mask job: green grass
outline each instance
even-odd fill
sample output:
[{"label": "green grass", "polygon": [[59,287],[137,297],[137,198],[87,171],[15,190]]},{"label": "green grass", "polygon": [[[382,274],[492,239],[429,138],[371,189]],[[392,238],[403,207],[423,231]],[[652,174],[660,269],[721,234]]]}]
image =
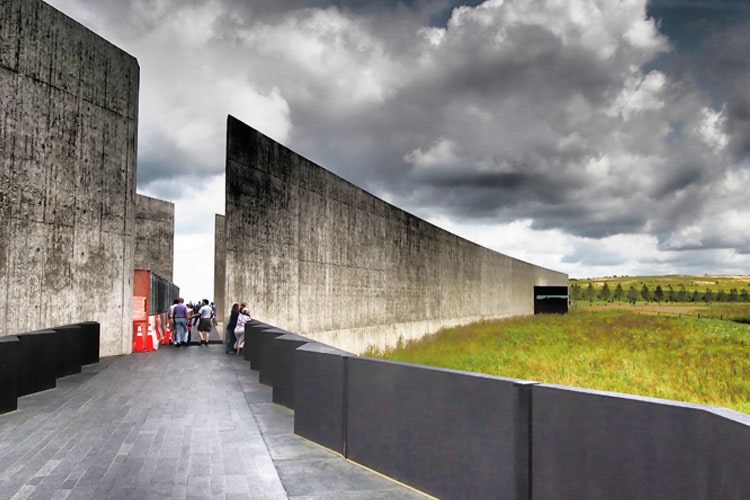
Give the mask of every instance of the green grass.
[{"label": "green grass", "polygon": [[574,311],[567,315],[549,315],[480,323],[442,330],[436,334],[383,353],[368,353],[394,360],[485,373],[498,376],[678,400],[727,407],[750,414],[750,325],[718,320],[641,315],[625,311],[615,310],[594,312]]}]

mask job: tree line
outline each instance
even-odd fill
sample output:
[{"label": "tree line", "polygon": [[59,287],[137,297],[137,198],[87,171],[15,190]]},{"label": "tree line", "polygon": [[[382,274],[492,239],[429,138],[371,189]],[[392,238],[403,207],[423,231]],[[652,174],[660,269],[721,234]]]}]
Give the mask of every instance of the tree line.
[{"label": "tree line", "polygon": [[609,302],[615,301],[620,302],[626,301],[635,305],[638,301],[659,303],[664,302],[691,302],[698,303],[703,302],[707,304],[715,302],[750,302],[750,295],[747,289],[732,288],[728,291],[721,289],[715,292],[709,288],[702,292],[697,290],[688,291],[684,285],[675,290],[670,284],[665,289],[659,284],[652,290],[645,284],[639,289],[633,284],[626,291],[619,282],[613,291],[606,282],[598,289],[590,282],[586,288],[574,283],[570,288],[571,298],[575,301],[586,301],[593,302],[597,300]]}]

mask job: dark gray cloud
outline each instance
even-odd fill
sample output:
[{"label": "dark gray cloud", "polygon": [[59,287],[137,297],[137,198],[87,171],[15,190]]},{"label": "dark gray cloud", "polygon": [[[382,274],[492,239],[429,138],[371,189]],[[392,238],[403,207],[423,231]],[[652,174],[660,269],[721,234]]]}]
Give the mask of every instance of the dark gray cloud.
[{"label": "dark gray cloud", "polygon": [[[507,224],[529,218],[531,230],[558,230],[575,239],[605,239],[625,234],[648,235],[673,260],[697,250],[750,248],[750,228],[741,221],[748,211],[744,196],[750,139],[750,76],[747,59],[750,28],[741,2],[599,2],[583,0],[578,8],[565,2],[473,2],[464,7],[452,0],[377,1],[273,0],[164,1],[148,9],[145,2],[55,0],[54,4],[87,17],[83,20],[140,58],[143,78],[139,170],[139,185],[158,191],[178,178],[216,175],[223,169],[223,118],[230,112],[349,180],[415,213],[440,215],[456,221]],[[571,252],[564,262],[583,262],[584,252]],[[614,257],[605,261],[613,265],[625,260]],[[605,262],[588,257],[592,267]],[[716,230],[726,222],[731,231]]]}]

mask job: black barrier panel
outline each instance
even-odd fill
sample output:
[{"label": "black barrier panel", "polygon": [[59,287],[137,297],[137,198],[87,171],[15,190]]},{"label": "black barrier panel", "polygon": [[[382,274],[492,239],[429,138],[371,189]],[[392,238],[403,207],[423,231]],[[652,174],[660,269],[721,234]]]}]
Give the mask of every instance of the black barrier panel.
[{"label": "black barrier panel", "polygon": [[532,387],[532,479],[532,490],[534,498],[623,499],[731,499],[750,498],[750,416],[724,410],[731,418],[722,417],[712,412],[712,408],[676,402],[557,386],[540,385]]},{"label": "black barrier panel", "polygon": [[83,345],[82,364],[85,365],[97,363],[99,362],[100,345],[100,323],[91,321],[93,322],[83,322],[76,325],[81,327],[81,332],[83,339]]},{"label": "black barrier panel", "polygon": [[534,314],[563,314],[568,312],[568,286],[534,286]]},{"label": "black barrier panel", "polygon": [[0,414],[17,410],[17,400],[19,393],[19,378],[20,342],[17,336],[0,337]]},{"label": "black barrier panel", "polygon": [[58,344],[57,367],[56,376],[59,378],[79,373],[81,372],[84,346],[83,328],[77,325],[70,325],[52,328],[58,335]]},{"label": "black barrier panel", "polygon": [[528,382],[503,379],[482,375],[362,358],[349,358],[347,384],[346,457],[439,498],[495,498],[528,499],[529,391]]},{"label": "black barrier panel", "polygon": [[322,344],[308,343],[295,350],[294,389],[295,393],[294,432],[314,442],[344,455],[345,427],[345,361],[350,354]]},{"label": "black barrier panel", "polygon": [[253,370],[257,370],[257,365],[258,363],[257,358],[259,345],[256,334],[257,330],[261,328],[272,328],[272,326],[262,322],[253,319],[245,325],[245,346],[243,350],[243,357],[245,361],[249,361]]},{"label": "black barrier panel", "polygon": [[20,345],[19,396],[25,395],[54,388],[56,387],[56,382],[58,347],[59,336],[53,329],[18,334]]},{"label": "black barrier panel", "polygon": [[258,339],[258,362],[259,382],[262,384],[272,386],[273,382],[271,369],[274,363],[273,352],[271,345],[275,338],[282,335],[290,334],[290,332],[276,328],[265,328],[257,331]]},{"label": "black barrier panel", "polygon": [[272,401],[277,404],[294,409],[294,400],[295,396],[294,387],[295,355],[295,349],[311,341],[307,338],[294,334],[277,336],[270,347],[273,352],[272,356],[274,361],[270,368],[273,385]]}]

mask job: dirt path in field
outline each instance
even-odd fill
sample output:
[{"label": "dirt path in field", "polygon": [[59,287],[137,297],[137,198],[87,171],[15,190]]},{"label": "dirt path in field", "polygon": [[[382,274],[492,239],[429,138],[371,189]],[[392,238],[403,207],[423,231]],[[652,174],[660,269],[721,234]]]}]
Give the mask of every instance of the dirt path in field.
[{"label": "dirt path in field", "polygon": [[659,305],[637,305],[633,306],[625,303],[621,304],[613,303],[606,305],[580,306],[581,310],[601,311],[612,310],[623,310],[656,315],[663,314],[679,316],[682,315],[696,315],[699,313],[711,313],[710,309],[705,306],[681,306]]}]

